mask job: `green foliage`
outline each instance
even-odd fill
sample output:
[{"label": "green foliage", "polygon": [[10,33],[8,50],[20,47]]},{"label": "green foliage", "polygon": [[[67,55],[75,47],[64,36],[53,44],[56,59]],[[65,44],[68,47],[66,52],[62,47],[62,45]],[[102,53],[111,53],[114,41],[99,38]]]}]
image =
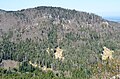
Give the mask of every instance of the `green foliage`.
[{"label": "green foliage", "polygon": [[23,63],[19,66],[19,71],[23,73],[28,72],[32,72],[36,69],[26,61],[25,62],[21,62]]},{"label": "green foliage", "polygon": [[81,79],[88,79],[90,74],[89,71],[88,71],[85,69],[81,69],[83,68],[75,70],[72,72],[74,73],[72,77],[76,79],[80,78]]},{"label": "green foliage", "polygon": [[48,34],[48,44],[50,48],[52,48],[56,46],[57,46],[57,26],[55,26],[53,25],[52,29]]},{"label": "green foliage", "polygon": [[[91,77],[96,73],[98,74],[98,71],[96,63],[99,62],[101,62],[100,58],[100,54],[102,51],[103,50],[102,47],[105,46],[113,50],[118,50],[119,48],[119,41],[118,39],[112,40],[114,39],[108,39],[109,35],[105,37],[100,36],[100,34],[95,31],[90,31],[88,30],[90,29],[82,27],[86,30],[81,30],[82,34],[71,32],[65,33],[62,40],[59,42],[59,46],[63,49],[63,56],[65,57],[65,61],[57,60],[54,57],[55,47],[58,46],[58,28],[57,26],[53,25],[53,27],[48,31],[47,36],[48,39],[44,38],[42,41],[38,41],[30,39],[23,40],[19,40],[19,42],[13,42],[10,40],[12,37],[12,33],[11,33],[7,35],[7,33],[2,37],[3,41],[0,42],[0,62],[1,64],[3,59],[5,60],[9,59],[14,60],[21,62],[21,63],[19,66],[19,70],[15,69],[13,70],[9,70],[1,69],[0,76],[1,77],[3,77],[3,79],[13,79],[11,78],[24,79],[48,79],[88,79]],[[37,64],[41,66],[41,67],[45,66],[49,68],[51,68],[52,67],[54,71],[52,73],[52,71],[45,72],[43,71],[39,68],[35,68],[31,65],[30,65],[28,61],[32,61],[32,62]],[[72,76],[66,77],[65,71],[71,71],[69,72],[73,75]],[[60,76],[56,76],[56,75],[54,72],[55,71],[59,71]],[[46,50],[49,46],[50,50],[50,53],[46,52]],[[104,66],[109,72],[110,67],[106,66]],[[88,66],[92,66],[93,64],[93,68],[88,67]],[[104,72],[105,69],[103,68],[102,72]],[[14,70],[14,74],[13,72]]]},{"label": "green foliage", "polygon": [[[94,78],[91,77],[97,76],[99,77],[95,79],[99,79],[101,74],[109,72],[113,72],[115,70],[114,66],[113,69],[110,64],[117,64],[115,63],[111,63],[107,64],[105,60],[103,63],[100,59],[102,51],[103,46],[105,46],[110,49],[118,52],[114,54],[116,54],[119,60],[120,38],[120,32],[119,23],[110,22],[105,20],[101,17],[91,13],[81,12],[79,12],[75,10],[64,9],[59,7],[49,7],[41,6],[43,7],[38,7],[31,9],[24,9],[20,11],[4,11],[1,16],[2,17],[0,25],[5,25],[4,26],[0,26],[0,34],[1,34],[2,38],[0,36],[0,79],[90,79],[88,78],[94,79]],[[18,70],[17,68],[11,69],[9,68],[8,70],[4,69],[2,60],[14,60],[20,62]],[[64,61],[59,60],[55,59],[55,50],[58,45],[63,51]],[[52,71],[44,71],[40,68],[36,67],[36,68],[29,64],[29,61],[42,67],[52,68],[54,70]],[[98,64],[99,63],[103,65],[100,69]],[[49,53],[45,50],[49,47]],[[106,27],[102,27],[103,23]],[[105,23],[106,21],[108,24],[107,26]],[[101,77],[101,79],[105,79],[103,78]],[[8,17],[5,16],[7,15]],[[8,19],[13,19],[11,20]],[[34,23],[33,21],[34,18]],[[17,25],[15,26],[12,25]]]}]

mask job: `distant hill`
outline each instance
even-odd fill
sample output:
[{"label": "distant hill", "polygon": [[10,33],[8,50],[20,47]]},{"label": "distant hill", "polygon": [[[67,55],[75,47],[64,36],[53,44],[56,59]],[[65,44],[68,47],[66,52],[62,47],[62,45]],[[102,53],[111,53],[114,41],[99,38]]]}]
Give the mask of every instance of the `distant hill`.
[{"label": "distant hill", "polygon": [[119,16],[117,17],[102,17],[110,21],[119,22],[120,22],[120,17]]}]

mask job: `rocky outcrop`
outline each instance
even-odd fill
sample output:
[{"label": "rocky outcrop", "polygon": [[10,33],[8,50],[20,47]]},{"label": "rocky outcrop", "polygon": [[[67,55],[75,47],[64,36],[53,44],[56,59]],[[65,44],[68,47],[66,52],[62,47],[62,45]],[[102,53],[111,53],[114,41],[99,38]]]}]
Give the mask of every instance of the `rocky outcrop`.
[{"label": "rocky outcrop", "polygon": [[33,67],[37,68],[37,67],[43,70],[44,71],[52,71],[54,69],[50,68],[45,67],[47,66],[40,67],[42,66],[35,63],[31,63],[33,62],[29,61],[29,65],[30,63]]},{"label": "rocky outcrop", "polygon": [[55,55],[55,59],[64,60],[63,54],[63,50],[58,47],[56,49]]},{"label": "rocky outcrop", "polygon": [[103,47],[104,51],[103,49],[103,54],[101,54],[102,56],[102,60],[104,60],[111,59],[109,60],[113,59],[112,53],[115,52],[111,50],[106,47]]}]

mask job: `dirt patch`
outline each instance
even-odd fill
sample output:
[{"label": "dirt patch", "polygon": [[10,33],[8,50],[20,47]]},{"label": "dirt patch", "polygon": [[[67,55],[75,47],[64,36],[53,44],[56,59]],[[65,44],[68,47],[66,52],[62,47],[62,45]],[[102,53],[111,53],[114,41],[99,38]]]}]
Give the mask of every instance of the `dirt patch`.
[{"label": "dirt patch", "polygon": [[19,66],[19,62],[12,60],[3,60],[1,64],[0,62],[0,67],[7,69],[11,68],[9,69],[11,69],[20,67]]}]

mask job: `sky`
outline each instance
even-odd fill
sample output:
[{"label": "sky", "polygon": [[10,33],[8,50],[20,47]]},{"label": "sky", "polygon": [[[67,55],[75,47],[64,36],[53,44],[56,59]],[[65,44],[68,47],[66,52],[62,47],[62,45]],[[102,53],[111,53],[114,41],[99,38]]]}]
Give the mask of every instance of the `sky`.
[{"label": "sky", "polygon": [[0,9],[6,10],[8,11],[12,11],[10,10],[14,11],[28,8],[33,8],[39,6],[47,6],[60,7],[70,9],[74,9],[79,11],[83,11],[91,13],[95,13],[96,14],[104,17],[111,16],[120,16],[120,0],[1,0],[0,3]]}]

